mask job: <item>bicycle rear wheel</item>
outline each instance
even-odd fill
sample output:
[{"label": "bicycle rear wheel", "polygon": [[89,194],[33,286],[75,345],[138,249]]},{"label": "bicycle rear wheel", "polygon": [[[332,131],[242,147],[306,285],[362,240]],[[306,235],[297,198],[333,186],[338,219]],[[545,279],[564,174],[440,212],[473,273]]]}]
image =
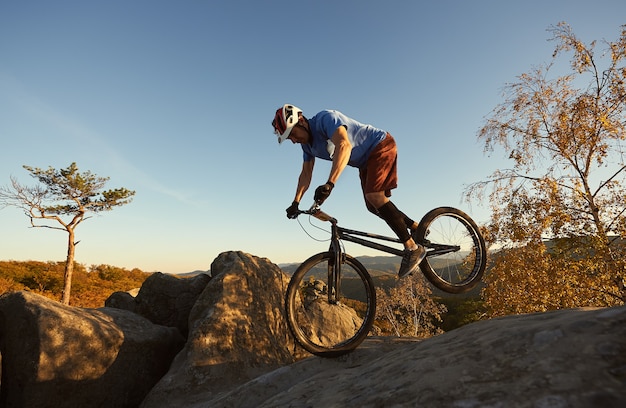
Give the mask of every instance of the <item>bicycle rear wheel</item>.
[{"label": "bicycle rear wheel", "polygon": [[482,277],[486,266],[486,249],[484,240],[475,222],[464,212],[455,208],[447,207],[440,207],[432,210],[423,217],[416,232],[416,239],[427,248],[426,258],[420,265],[422,272],[433,285],[446,292],[455,294],[467,292],[476,286]]},{"label": "bicycle rear wheel", "polygon": [[324,357],[335,357],[349,352],[356,348],[367,336],[374,323],[376,307],[376,297],[375,288],[366,268],[357,260],[346,254],[341,266],[341,272],[338,279],[334,279],[334,253],[324,252],[313,256],[301,264],[294,273],[287,288],[285,303],[288,324],[293,335],[300,345],[312,354]]}]

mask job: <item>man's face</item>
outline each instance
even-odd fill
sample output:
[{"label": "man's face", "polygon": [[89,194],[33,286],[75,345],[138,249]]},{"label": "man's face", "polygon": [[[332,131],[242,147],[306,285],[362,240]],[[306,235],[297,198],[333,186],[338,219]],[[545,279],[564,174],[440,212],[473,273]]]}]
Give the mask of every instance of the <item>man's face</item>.
[{"label": "man's face", "polygon": [[302,119],[301,118],[299,122],[294,127],[291,131],[288,138],[290,140],[295,144],[296,143],[305,144],[309,142],[309,138],[310,136],[308,131],[302,123]]}]

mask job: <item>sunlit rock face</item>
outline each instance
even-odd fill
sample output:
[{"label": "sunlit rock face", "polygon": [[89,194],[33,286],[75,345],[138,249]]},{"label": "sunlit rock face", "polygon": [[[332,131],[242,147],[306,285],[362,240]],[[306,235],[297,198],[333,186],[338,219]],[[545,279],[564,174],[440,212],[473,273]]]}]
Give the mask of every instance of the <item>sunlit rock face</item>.
[{"label": "sunlit rock face", "polygon": [[30,292],[11,292],[0,297],[0,352],[2,356],[2,379],[0,395],[0,407],[52,407],[109,406],[130,407],[138,405],[153,386],[167,371],[171,361],[184,345],[184,340],[178,329],[155,325],[143,317],[127,311],[112,308],[88,309],[71,307]]},{"label": "sunlit rock face", "polygon": [[[289,280],[282,270],[268,260],[237,251],[220,254],[211,265],[211,276],[183,279],[157,275],[134,296],[119,295],[106,301],[116,308],[86,309],[70,307],[29,292],[14,292],[0,296],[0,352],[3,356],[0,401],[2,407],[207,407],[348,406],[371,407],[391,406],[462,407],[625,407],[626,399],[626,306],[601,309],[573,309],[535,314],[511,316],[477,322],[425,340],[391,337],[370,337],[353,352],[335,359],[310,356],[294,343],[284,317],[284,294]],[[320,329],[326,336],[350,326],[355,316],[337,316],[336,323]],[[139,303],[148,308],[138,313]]]}]

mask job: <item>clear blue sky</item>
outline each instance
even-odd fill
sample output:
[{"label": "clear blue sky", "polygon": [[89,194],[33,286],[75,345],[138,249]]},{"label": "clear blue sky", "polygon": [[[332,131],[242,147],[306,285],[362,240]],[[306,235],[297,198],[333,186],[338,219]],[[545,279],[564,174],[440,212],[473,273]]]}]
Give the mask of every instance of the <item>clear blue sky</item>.
[{"label": "clear blue sky", "polygon": [[[451,205],[464,209],[480,222],[488,219],[487,206],[461,202],[464,185],[483,179],[506,162],[497,155],[485,157],[475,135],[492,109],[501,101],[502,87],[529,69],[550,59],[554,45],[545,29],[565,20],[584,41],[617,39],[626,16],[626,3],[622,0],[428,1],[235,1],[28,1],[6,0],[0,2],[0,185],[9,185],[11,175],[27,186],[36,183],[21,166],[64,168],[75,161],[81,170],[110,178],[108,188],[124,187],[137,191],[133,203],[87,220],[77,228],[76,262],[175,273],[206,269],[222,251],[241,250],[277,263],[298,262],[328,247],[307,237],[296,221],[286,219],[284,210],[291,203],[301,165],[301,147],[288,143],[278,146],[270,124],[274,111],[284,103],[294,103],[311,116],[321,109],[332,108],[393,133],[399,146],[399,187],[392,196],[398,207],[418,219],[434,206]],[[0,260],[65,260],[67,234],[60,231],[29,228],[28,219],[16,208],[0,209]],[[356,169],[347,169],[324,208],[349,228],[391,233],[387,226],[364,209]],[[326,181],[330,165],[318,160],[312,187]],[[348,252],[355,256],[374,253],[348,243]],[[307,227],[316,238],[326,239],[326,234]],[[302,203],[311,203],[312,188]]]}]

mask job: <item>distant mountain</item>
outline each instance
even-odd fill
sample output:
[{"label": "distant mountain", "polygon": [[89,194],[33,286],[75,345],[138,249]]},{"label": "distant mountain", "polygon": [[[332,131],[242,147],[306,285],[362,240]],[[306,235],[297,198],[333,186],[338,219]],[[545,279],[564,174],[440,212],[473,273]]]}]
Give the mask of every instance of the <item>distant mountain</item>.
[{"label": "distant mountain", "polygon": [[[357,256],[356,259],[361,262],[372,276],[376,276],[384,274],[393,274],[397,273],[401,260],[400,256]],[[277,265],[286,273],[290,275],[298,268],[301,263],[286,263]]]},{"label": "distant mountain", "polygon": [[185,273],[179,273],[175,274],[175,276],[187,278],[189,278],[202,274],[209,274],[210,276],[210,271],[207,271],[198,270],[194,271]]},{"label": "distant mountain", "polygon": [[[392,284],[389,279],[395,278],[401,262],[401,257],[397,256],[357,256],[356,259],[362,263],[374,280],[376,286],[388,287]],[[459,295],[451,295],[438,289],[431,285],[431,290],[435,296],[446,298],[447,297],[475,297],[479,296],[481,289],[485,286],[481,282],[477,287],[467,293]],[[285,263],[277,264],[287,275],[292,275],[302,262],[297,263]],[[192,277],[202,273],[210,274],[210,271],[203,271],[197,270],[197,271],[179,274],[176,276],[185,277]],[[324,273],[320,271],[321,277]]]}]

